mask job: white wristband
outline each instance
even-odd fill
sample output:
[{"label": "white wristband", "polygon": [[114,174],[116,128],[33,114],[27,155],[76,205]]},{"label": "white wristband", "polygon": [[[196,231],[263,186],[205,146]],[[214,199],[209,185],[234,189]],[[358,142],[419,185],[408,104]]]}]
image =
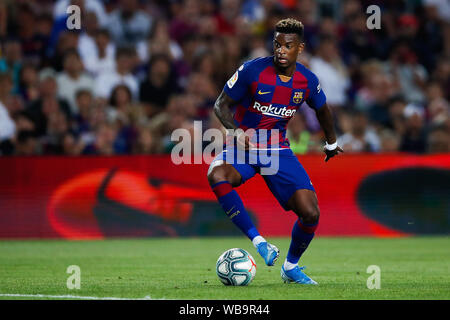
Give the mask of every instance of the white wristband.
[{"label": "white wristband", "polygon": [[325,149],[326,149],[330,151],[335,150],[337,147],[338,146],[337,141],[336,142],[332,144],[328,144],[328,142],[326,142]]}]

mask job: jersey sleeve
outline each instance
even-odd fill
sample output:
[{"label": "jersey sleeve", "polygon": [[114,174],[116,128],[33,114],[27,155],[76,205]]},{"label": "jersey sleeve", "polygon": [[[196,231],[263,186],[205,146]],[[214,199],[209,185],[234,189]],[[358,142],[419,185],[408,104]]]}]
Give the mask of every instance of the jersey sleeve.
[{"label": "jersey sleeve", "polygon": [[326,97],[321,87],[318,79],[317,76],[311,73],[308,83],[308,87],[310,91],[310,94],[307,100],[307,104],[312,108],[313,108],[317,110],[321,108],[325,103],[326,101]]},{"label": "jersey sleeve", "polygon": [[250,75],[251,71],[248,63],[245,63],[239,67],[236,71],[226,83],[223,90],[227,95],[235,101],[239,101],[243,98],[247,91],[250,84]]}]

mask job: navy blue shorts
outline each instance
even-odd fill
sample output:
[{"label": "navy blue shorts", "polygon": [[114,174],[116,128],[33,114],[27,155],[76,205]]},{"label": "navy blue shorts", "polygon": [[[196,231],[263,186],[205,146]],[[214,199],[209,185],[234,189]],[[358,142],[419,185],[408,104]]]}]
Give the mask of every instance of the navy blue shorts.
[{"label": "navy blue shorts", "polygon": [[275,151],[267,150],[261,150],[239,151],[235,148],[231,149],[228,148],[215,157],[210,166],[211,170],[217,162],[221,160],[232,165],[240,174],[242,178],[242,184],[251,178],[257,173],[261,175],[272,193],[283,208],[287,211],[291,210],[286,204],[297,189],[307,189],[315,192],[311,181],[305,170],[295,155],[290,148]]}]

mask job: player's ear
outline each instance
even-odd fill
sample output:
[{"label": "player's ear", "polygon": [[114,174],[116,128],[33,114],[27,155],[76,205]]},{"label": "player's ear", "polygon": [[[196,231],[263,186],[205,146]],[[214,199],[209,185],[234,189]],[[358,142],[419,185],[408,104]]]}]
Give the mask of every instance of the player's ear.
[{"label": "player's ear", "polygon": [[303,52],[301,51],[303,51],[305,47],[305,43],[303,42],[299,42],[298,49],[299,47],[299,54]]}]

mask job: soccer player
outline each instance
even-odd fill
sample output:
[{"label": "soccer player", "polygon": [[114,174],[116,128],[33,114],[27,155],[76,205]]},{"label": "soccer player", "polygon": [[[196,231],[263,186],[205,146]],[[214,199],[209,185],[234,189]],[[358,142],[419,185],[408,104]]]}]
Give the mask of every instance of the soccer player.
[{"label": "soccer player", "polygon": [[[241,199],[234,188],[244,183],[264,168],[260,161],[249,161],[252,154],[268,150],[278,157],[278,168],[275,174],[261,175],[269,188],[286,212],[291,210],[299,217],[292,228],[292,238],[285,262],[281,268],[281,275],[284,282],[293,282],[301,284],[318,284],[302,271],[304,267],[298,267],[298,261],[312,240],[319,221],[319,211],[318,202],[314,188],[306,172],[290,148],[286,133],[287,124],[304,101],[315,111],[326,138],[324,149],[326,162],[343,150],[337,145],[331,110],[327,105],[325,95],[321,89],[317,77],[303,65],[297,62],[297,57],[304,49],[303,35],[304,29],[302,22],[290,18],[279,21],[276,25],[273,42],[274,56],[259,58],[244,63],[228,81],[215,103],[214,112],[237,144],[230,148],[244,148],[244,161],[235,161],[236,157],[226,155],[234,150],[226,149],[213,160],[208,171],[208,180],[220,204],[230,219],[251,241],[268,266],[273,266],[279,255],[279,249],[266,241],[259,233],[249,216]],[[261,138],[263,130],[267,130],[264,136],[270,138],[270,142]],[[273,143],[273,131],[278,139]],[[233,116],[231,110],[234,106],[236,109]],[[253,129],[253,135],[246,133]]]}]

